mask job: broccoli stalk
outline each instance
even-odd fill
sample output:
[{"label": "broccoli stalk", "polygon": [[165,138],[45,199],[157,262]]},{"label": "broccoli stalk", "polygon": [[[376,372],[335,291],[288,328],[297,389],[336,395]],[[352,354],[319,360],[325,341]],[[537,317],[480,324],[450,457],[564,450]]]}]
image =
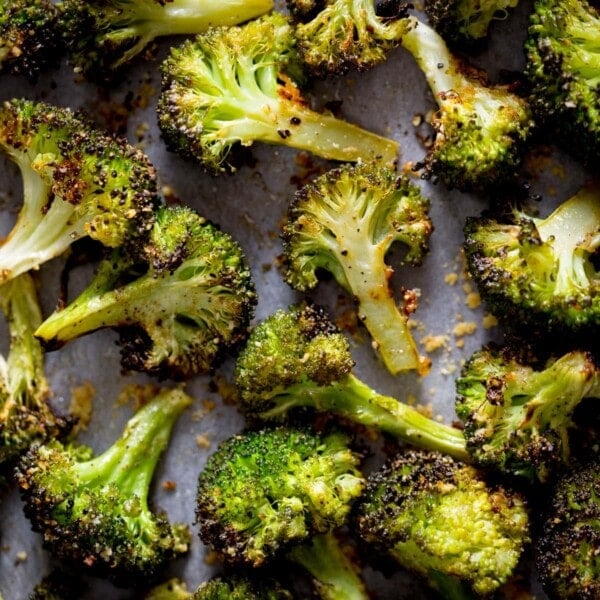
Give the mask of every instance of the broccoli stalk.
[{"label": "broccoli stalk", "polygon": [[333,412],[348,420],[379,429],[408,443],[426,448],[439,450],[462,460],[468,460],[464,437],[461,431],[429,419],[415,409],[395,399],[377,393],[351,373],[354,363],[350,354],[348,341],[328,319],[323,309],[312,306],[300,306],[278,311],[254,328],[237,359],[235,380],[240,402],[245,413],[250,417],[265,420],[280,420],[295,408],[304,407]]},{"label": "broccoli stalk", "polygon": [[23,179],[23,203],[15,225],[0,247],[0,283],[31,269],[36,269],[45,262],[62,254],[77,239],[88,236],[109,247],[124,245],[146,234],[152,223],[157,200],[155,169],[144,154],[124,141],[110,137],[92,128],[90,124],[76,116],[68,109],[37,102],[15,99],[0,106],[0,147],[19,168]]},{"label": "broccoli stalk", "polygon": [[434,116],[431,123],[435,131],[435,139],[425,158],[415,167],[423,170],[423,177],[439,176],[448,186],[465,191],[480,191],[513,176],[520,163],[522,146],[532,127],[532,120],[528,103],[511,91],[508,86],[488,85],[484,74],[465,64],[450,53],[443,38],[429,26],[411,16],[412,27],[407,27],[402,39],[402,46],[412,54],[425,76],[438,105],[438,111]]},{"label": "broccoli stalk", "polygon": [[438,453],[419,451],[411,451],[396,456],[380,469],[369,476],[365,492],[355,507],[353,524],[362,540],[375,550],[391,556],[403,567],[421,576],[432,587],[443,593],[444,597],[455,599],[470,597],[471,593],[489,596],[510,577],[529,538],[527,510],[523,498],[516,492],[486,483],[481,473],[474,468]]},{"label": "broccoli stalk", "polygon": [[101,263],[92,281],[81,294],[64,308],[55,311],[34,332],[48,348],[56,348],[71,340],[99,329],[110,327],[119,329],[122,348],[122,363],[125,368],[145,371],[163,378],[186,379],[196,374],[209,372],[227,351],[246,338],[248,325],[256,302],[256,297],[250,271],[240,247],[231,237],[187,207],[174,208],[162,207],[156,212],[156,221],[144,251],[148,263],[140,273],[140,265],[132,263],[128,252],[118,248],[110,258]]},{"label": "broccoli stalk", "polygon": [[64,445],[56,441],[33,447],[22,458],[16,469],[16,476],[25,505],[24,510],[34,530],[43,534],[43,545],[58,558],[69,562],[89,573],[109,578],[119,585],[152,578],[167,561],[187,551],[190,534],[184,525],[171,525],[164,516],[153,513],[149,507],[148,498],[151,481],[158,461],[167,446],[173,426],[183,410],[192,404],[192,399],[179,389],[161,391],[130,419],[121,437],[100,455],[93,457],[90,449],[82,446]]},{"label": "broccoli stalk", "polygon": [[464,433],[469,451],[476,463],[486,467],[493,467],[517,476],[524,476],[530,479],[546,480],[560,462],[568,460],[569,452],[568,430],[572,425],[571,416],[579,403],[586,397],[600,398],[600,375],[591,357],[587,353],[574,351],[550,361],[539,371],[521,362],[514,351],[509,348],[500,349],[484,348],[473,355],[464,366],[456,382],[457,396],[456,412],[465,424]]},{"label": "broccoli stalk", "polygon": [[528,323],[544,331],[552,330],[581,331],[600,323],[600,279],[592,257],[600,244],[600,191],[597,185],[591,184],[583,187],[545,218],[534,218],[522,210],[514,209],[511,220],[503,222],[487,217],[467,219],[465,230],[465,247],[469,269],[482,295],[496,315],[510,322]]},{"label": "broccoli stalk", "polygon": [[427,250],[427,243],[433,228],[428,215],[429,203],[409,180],[385,167],[370,162],[354,166],[346,165],[328,172],[302,188],[290,205],[287,223],[283,230],[286,281],[296,289],[307,292],[318,284],[317,269],[329,271],[340,285],[354,298],[358,306],[358,316],[373,338],[373,345],[392,374],[422,367],[422,362],[408,324],[408,315],[416,308],[415,295],[409,291],[404,292],[404,306],[398,307],[388,283],[394,270],[385,263],[385,256],[394,242],[401,242],[409,248],[403,262],[414,265],[419,264]]},{"label": "broccoli stalk", "polygon": [[248,146],[257,141],[287,146],[308,151],[327,159],[352,162],[378,158],[387,163],[397,162],[398,143],[357,127],[331,115],[312,110],[301,94],[296,82],[300,77],[293,30],[283,14],[273,13],[240,26],[211,28],[208,32],[173,49],[162,66],[163,88],[158,104],[159,124],[168,147],[184,156],[196,159],[211,172],[215,173],[234,168],[226,161],[231,148],[237,144]]}]

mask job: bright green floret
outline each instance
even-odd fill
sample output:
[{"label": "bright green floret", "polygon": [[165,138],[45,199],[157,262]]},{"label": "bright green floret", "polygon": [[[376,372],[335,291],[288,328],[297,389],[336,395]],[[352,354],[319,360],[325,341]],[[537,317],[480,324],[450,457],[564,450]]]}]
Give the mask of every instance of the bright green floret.
[{"label": "bright green floret", "polygon": [[248,146],[258,142],[288,146],[328,159],[351,162],[378,159],[391,164],[397,161],[398,144],[326,113],[319,113],[309,107],[298,86],[302,79],[293,28],[282,14],[273,13],[240,26],[213,28],[178,47],[174,47],[162,66],[162,91],[158,104],[159,124],[168,147],[186,157],[198,160],[212,174],[234,169],[229,154],[237,145]]},{"label": "bright green floret", "polygon": [[123,140],[111,137],[93,128],[91,124],[65,108],[34,101],[14,99],[0,105],[0,148],[20,169],[23,181],[23,201],[16,223],[0,248],[0,284],[26,271],[39,268],[41,264],[64,253],[75,240],[88,236],[109,248],[127,244],[146,234],[152,225],[154,210],[157,204],[156,174],[146,155]]},{"label": "bright green floret", "polygon": [[182,411],[191,404],[192,399],[180,390],[163,390],[130,419],[121,437],[103,453],[93,458],[92,450],[83,446],[64,445],[56,441],[33,447],[21,460],[16,470],[16,476],[25,505],[25,514],[31,521],[33,530],[42,534],[44,547],[60,560],[66,561],[87,573],[109,578],[122,586],[152,579],[168,561],[188,551],[189,533],[186,526],[179,524],[171,525],[164,515],[155,513],[150,509],[148,498],[151,481],[159,459],[168,444],[172,428]]},{"label": "bright green floret", "polygon": [[476,463],[484,467],[496,468],[513,475],[542,480],[547,479],[561,462],[566,462],[569,455],[569,429],[572,425],[571,417],[578,404],[586,397],[600,398],[600,375],[590,355],[584,352],[573,351],[554,359],[537,369],[521,361],[516,353],[509,348],[497,349],[489,347],[478,351],[468,360],[456,382],[457,397],[456,410],[459,417],[464,423],[464,433],[469,451]]},{"label": "bright green floret", "polygon": [[389,371],[394,374],[407,370],[419,370],[422,362],[408,324],[408,315],[416,308],[415,295],[406,290],[400,307],[393,297],[389,282],[393,269],[385,263],[385,256],[395,241],[408,247],[403,263],[418,265],[427,251],[429,237],[433,229],[428,213],[430,203],[409,180],[384,166],[372,163],[362,163],[355,166],[345,165],[327,172],[299,190],[289,208],[288,219],[282,233],[286,269],[284,278],[293,288],[304,292],[317,286],[319,271],[328,271],[356,302],[359,319],[369,331],[378,352]]},{"label": "bright green floret", "polygon": [[25,451],[34,443],[57,437],[67,432],[70,427],[68,420],[56,415],[49,403],[51,392],[44,371],[44,358],[41,346],[32,333],[41,321],[41,314],[34,282],[29,274],[24,274],[1,286],[0,291],[0,302],[8,324],[10,344],[9,352],[6,360],[0,355],[0,464],[10,461]]},{"label": "bright green floret", "polygon": [[354,363],[347,338],[331,323],[323,309],[309,305],[300,305],[276,312],[253,329],[247,343],[238,356],[235,380],[240,403],[249,418],[273,421],[285,419],[289,413],[302,407],[335,413],[348,420],[379,429],[408,443],[426,448],[439,450],[461,459],[468,460],[464,437],[461,431],[428,418],[415,409],[395,399],[377,393],[352,374]]},{"label": "bright green floret", "polygon": [[571,463],[551,492],[549,508],[543,516],[543,525],[535,546],[536,552],[535,560],[543,589],[551,600],[594,600],[600,596],[600,492],[600,460],[595,456],[587,461]]},{"label": "bright green floret", "polygon": [[349,449],[347,436],[339,433],[320,435],[307,430],[288,427],[246,432],[229,438],[209,458],[199,478],[197,493],[197,518],[201,540],[219,553],[227,562],[238,565],[258,566],[318,534],[327,532],[343,524],[346,520],[353,500],[361,494],[364,480],[358,469],[359,456]]},{"label": "bright green floret", "polygon": [[492,312],[509,323],[528,323],[546,332],[552,330],[579,331],[597,326],[600,322],[600,277],[593,257],[600,243],[600,190],[594,184],[582,188],[545,218],[534,217],[524,210],[514,209],[511,216],[500,221],[492,217],[468,218],[465,227],[465,248],[469,270],[477,285],[482,296],[489,304]]},{"label": "bright green floret", "polygon": [[273,0],[221,0],[217,2],[209,0],[100,0],[93,2],[82,2],[78,0],[62,0],[60,22],[74,66],[93,79],[110,79],[116,72],[144,50],[152,42],[159,37],[174,35],[188,35],[201,33],[214,26],[228,26],[243,22],[268,12],[273,8]]},{"label": "bright green floret", "polygon": [[444,39],[432,28],[412,16],[412,25],[402,37],[402,46],[411,53],[425,76],[439,108],[432,118],[431,124],[435,132],[435,138],[426,156],[415,168],[423,169],[423,178],[440,178],[447,186],[464,191],[483,191],[498,183],[514,177],[521,162],[523,148],[532,128],[532,116],[528,103],[511,91],[510,87],[502,85],[490,85],[483,73],[466,64],[450,53]]},{"label": "bright green floret", "polygon": [[528,540],[528,517],[524,501],[517,493],[487,483],[476,469],[440,454],[413,451],[399,455],[369,477],[365,494],[356,507],[356,526],[361,539],[383,553],[390,555],[403,567],[421,576],[446,598],[467,598],[471,592],[481,595],[489,595],[509,579]]},{"label": "bright green floret", "polygon": [[526,62],[525,72],[531,84],[531,104],[537,119],[552,131],[551,139],[560,143],[568,150],[589,164],[597,164],[600,151],[600,16],[596,8],[586,0],[536,0],[530,19],[528,34],[525,44]]},{"label": "bright green floret", "polygon": [[374,0],[327,0],[311,11],[303,1],[288,0],[287,4],[292,14],[301,21],[295,27],[299,51],[302,59],[312,73],[322,77],[331,74],[342,75],[352,68],[361,71],[369,69],[386,60],[389,51],[398,45],[406,27],[407,4],[396,0],[378,5]]},{"label": "bright green floret", "polygon": [[115,328],[119,331],[122,350],[122,363],[125,368],[146,372],[161,378],[186,379],[198,373],[209,373],[227,352],[246,339],[248,326],[256,303],[256,295],[250,271],[241,248],[234,239],[187,207],[170,208],[161,206],[156,215],[156,221],[144,250],[148,264],[133,263],[127,250],[117,249],[112,256],[102,262],[88,287],[65,308],[54,311],[35,332],[47,348],[54,349],[76,338],[102,328]]},{"label": "bright green floret", "polygon": [[430,23],[437,32],[447,41],[459,45],[469,45],[487,38],[489,29],[495,20],[502,20],[506,18],[510,9],[518,6],[519,0],[425,0],[424,9]]}]

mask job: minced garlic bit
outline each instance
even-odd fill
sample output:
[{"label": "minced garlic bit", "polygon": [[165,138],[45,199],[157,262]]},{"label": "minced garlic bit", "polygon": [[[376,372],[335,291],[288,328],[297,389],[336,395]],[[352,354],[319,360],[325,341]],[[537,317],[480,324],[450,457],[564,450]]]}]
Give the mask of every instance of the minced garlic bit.
[{"label": "minced garlic bit", "polygon": [[477,329],[477,323],[472,321],[470,322],[461,322],[457,323],[453,329],[453,333],[455,337],[459,338],[465,336],[474,334]]},{"label": "minced garlic bit", "polygon": [[485,329],[490,329],[497,326],[498,325],[498,321],[496,317],[492,314],[491,313],[487,313],[483,316],[482,320],[482,324]]},{"label": "minced garlic bit", "polygon": [[74,428],[75,433],[87,430],[92,417],[93,409],[93,400],[96,392],[93,384],[89,381],[84,381],[83,383],[75,387],[71,391],[71,400],[69,412],[76,420]]},{"label": "minced garlic bit", "polygon": [[196,436],[195,440],[198,447],[202,449],[209,449],[211,445],[211,441],[208,434],[200,434]]}]

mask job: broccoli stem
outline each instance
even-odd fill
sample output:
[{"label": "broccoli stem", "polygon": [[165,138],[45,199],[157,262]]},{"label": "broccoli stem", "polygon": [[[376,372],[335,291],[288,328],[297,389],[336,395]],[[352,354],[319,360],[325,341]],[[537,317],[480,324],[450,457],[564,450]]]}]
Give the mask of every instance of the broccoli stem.
[{"label": "broccoli stem", "polygon": [[330,533],[314,536],[309,543],[299,545],[294,547],[288,555],[291,560],[299,564],[312,575],[319,597],[323,600],[368,600],[369,596],[366,591],[365,586],[351,560],[344,552],[334,534]]},{"label": "broccoli stem", "polygon": [[74,464],[74,468],[82,484],[97,487],[113,484],[124,494],[139,499],[142,509],[147,509],[147,495],[154,472],[159,459],[169,443],[171,431],[181,412],[191,404],[191,398],[180,389],[164,389],[153,400],[144,406],[130,419],[122,436],[102,454],[90,460]]},{"label": "broccoli stem", "polygon": [[268,420],[283,414],[295,407],[312,407],[319,411],[329,411],[334,412],[349,420],[371,427],[375,427],[408,443],[426,449],[439,451],[465,462],[470,462],[464,437],[461,431],[428,418],[413,408],[391,397],[378,394],[352,374],[348,374],[341,379],[326,386],[322,386],[309,381],[293,384],[285,389],[285,393],[269,398],[276,406],[259,414],[262,419]]}]

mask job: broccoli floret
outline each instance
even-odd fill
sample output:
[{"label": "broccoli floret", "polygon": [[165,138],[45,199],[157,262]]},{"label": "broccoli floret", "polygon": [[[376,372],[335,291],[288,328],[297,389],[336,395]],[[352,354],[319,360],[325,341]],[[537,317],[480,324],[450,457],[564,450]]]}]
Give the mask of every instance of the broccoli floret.
[{"label": "broccoli floret", "polygon": [[60,568],[56,568],[47,575],[35,586],[33,591],[29,596],[29,600],[80,600],[83,593],[87,591],[85,583],[77,576]]},{"label": "broccoli floret", "polygon": [[58,11],[54,3],[49,0],[0,0],[0,71],[4,71],[34,77],[40,70],[58,59],[62,49],[57,21]]},{"label": "broccoli floret", "polygon": [[412,27],[408,27],[402,38],[402,46],[412,54],[425,76],[438,105],[438,111],[433,115],[431,124],[435,132],[435,138],[425,158],[414,167],[421,170],[424,178],[438,177],[449,187],[465,191],[482,192],[499,183],[513,178],[521,162],[523,148],[533,126],[531,112],[528,102],[514,93],[508,85],[490,85],[484,73],[465,63],[450,53],[444,39],[429,26],[411,16]]},{"label": "broccoli floret", "polygon": [[25,273],[0,287],[0,302],[8,323],[10,342],[9,353],[6,360],[0,355],[0,464],[10,461],[26,450],[35,442],[41,442],[68,433],[72,423],[70,419],[59,416],[49,404],[51,391],[44,372],[44,356],[40,344],[33,334],[34,330],[41,321],[41,314],[34,282],[29,274]]},{"label": "broccoli floret", "polygon": [[65,108],[27,100],[15,99],[4,103],[0,106],[0,147],[19,168],[23,179],[23,202],[15,225],[0,248],[0,283],[29,270],[38,268],[41,264],[63,253],[77,239],[88,236],[108,247],[115,247],[128,243],[135,248],[133,241],[146,234],[152,225],[154,210],[158,203],[155,170],[144,153],[128,144],[125,140],[112,138],[93,128],[91,124]]},{"label": "broccoli floret", "polygon": [[439,450],[461,459],[468,460],[464,437],[461,431],[428,418],[415,409],[395,399],[377,393],[351,373],[354,364],[347,339],[330,321],[322,308],[309,305],[300,305],[276,312],[253,329],[246,345],[239,354],[236,365],[235,381],[240,403],[247,416],[269,421],[283,419],[293,410],[302,406],[335,413],[349,420],[384,431],[408,443],[431,449]]},{"label": "broccoli floret", "polygon": [[162,91],[158,104],[159,124],[168,147],[186,157],[196,159],[212,173],[235,169],[228,161],[230,150],[237,145],[248,146],[257,141],[293,147],[327,159],[352,162],[379,158],[386,163],[396,163],[398,152],[398,142],[381,137],[329,114],[313,111],[301,94],[298,84],[302,78],[296,52],[293,28],[282,14],[273,13],[240,26],[213,28],[178,47],[174,47],[162,67]]},{"label": "broccoli floret", "polygon": [[250,271],[241,248],[234,239],[187,207],[161,207],[156,214],[156,221],[145,249],[148,264],[140,272],[140,265],[131,261],[129,251],[116,249],[112,256],[102,262],[88,287],[67,306],[54,312],[37,329],[35,333],[49,349],[54,349],[73,339],[102,328],[111,327],[119,330],[123,367],[147,372],[161,378],[186,379],[198,373],[209,373],[228,352],[245,339],[256,301],[256,295]]},{"label": "broccoli floret", "polygon": [[229,563],[237,565],[258,566],[290,549],[294,545],[308,541],[313,535],[329,531],[345,522],[352,502],[362,492],[364,479],[358,469],[359,455],[348,447],[348,438],[340,433],[318,434],[308,430],[282,426],[277,428],[246,432],[236,435],[221,443],[218,448],[209,458],[199,477],[197,492],[197,519],[201,540],[215,550]]},{"label": "broccoli floret", "polygon": [[186,526],[179,524],[171,525],[164,515],[155,513],[149,508],[148,497],[150,484],[159,458],[167,446],[172,428],[182,411],[192,403],[192,399],[179,389],[161,391],[130,419],[121,437],[103,453],[95,457],[90,448],[51,441],[31,448],[20,460],[15,473],[25,505],[24,510],[32,525],[33,530],[42,534],[44,547],[60,559],[77,566],[83,572],[108,578],[120,585],[130,585],[152,579],[168,561],[188,551],[189,532]]},{"label": "broccoli floret", "polygon": [[527,324],[544,332],[553,331],[583,331],[600,323],[600,278],[593,259],[600,242],[600,190],[594,184],[582,188],[545,218],[538,218],[521,209],[513,208],[511,216],[498,219],[486,216],[467,219],[465,227],[465,249],[469,270],[482,296],[488,303],[493,313],[508,323]]},{"label": "broccoli floret", "polygon": [[398,307],[388,282],[394,270],[385,263],[385,256],[394,242],[399,242],[408,247],[403,263],[419,265],[428,248],[428,240],[433,228],[428,215],[429,202],[409,180],[386,167],[373,163],[362,163],[357,165],[345,165],[327,172],[299,190],[289,208],[288,220],[283,229],[285,279],[293,288],[306,292],[318,284],[317,270],[328,271],[356,301],[359,319],[371,334],[374,346],[391,373],[420,368],[423,364],[408,325],[408,315],[416,309],[416,295],[409,290],[405,291],[402,306]]},{"label": "broccoli floret", "polygon": [[541,531],[535,545],[535,561],[543,589],[552,600],[592,600],[600,597],[600,464],[597,455],[583,462],[571,463],[562,475],[551,492],[549,507],[544,516]]},{"label": "broccoli floret", "polygon": [[306,2],[287,1],[292,15],[301,20],[295,28],[299,52],[309,71],[318,76],[326,76],[330,74],[342,75],[352,68],[361,71],[369,69],[385,60],[390,50],[398,45],[407,25],[405,19],[407,15],[408,4],[397,0],[377,5],[374,0],[329,0],[318,10],[305,6]]},{"label": "broccoli floret", "polygon": [[537,119],[544,126],[539,128],[552,130],[552,141],[558,141],[569,151],[587,163],[597,164],[600,151],[600,97],[598,90],[600,79],[600,48],[599,43],[600,17],[596,8],[586,0],[535,0],[525,45],[526,60],[525,73],[531,84],[530,102]]},{"label": "broccoli floret", "polygon": [[81,2],[77,0],[62,0],[60,22],[74,66],[91,78],[111,80],[118,70],[140,53],[156,38],[170,35],[185,34],[189,35],[201,33],[214,26],[228,26],[243,22],[268,12],[273,8],[273,0],[224,0],[217,2],[202,0],[100,0],[93,2]]},{"label": "broccoli floret", "polygon": [[494,20],[501,20],[506,18],[510,9],[518,6],[519,0],[425,0],[424,10],[433,28],[448,42],[461,46],[470,46],[487,38],[490,26]]},{"label": "broccoli floret", "polygon": [[364,494],[355,507],[354,521],[360,538],[371,547],[394,558],[403,567],[420,575],[447,598],[460,598],[472,591],[482,595],[492,593],[510,577],[529,538],[528,515],[523,498],[515,492],[487,483],[476,469],[438,453],[411,451],[393,458],[381,469],[370,475]]}]

